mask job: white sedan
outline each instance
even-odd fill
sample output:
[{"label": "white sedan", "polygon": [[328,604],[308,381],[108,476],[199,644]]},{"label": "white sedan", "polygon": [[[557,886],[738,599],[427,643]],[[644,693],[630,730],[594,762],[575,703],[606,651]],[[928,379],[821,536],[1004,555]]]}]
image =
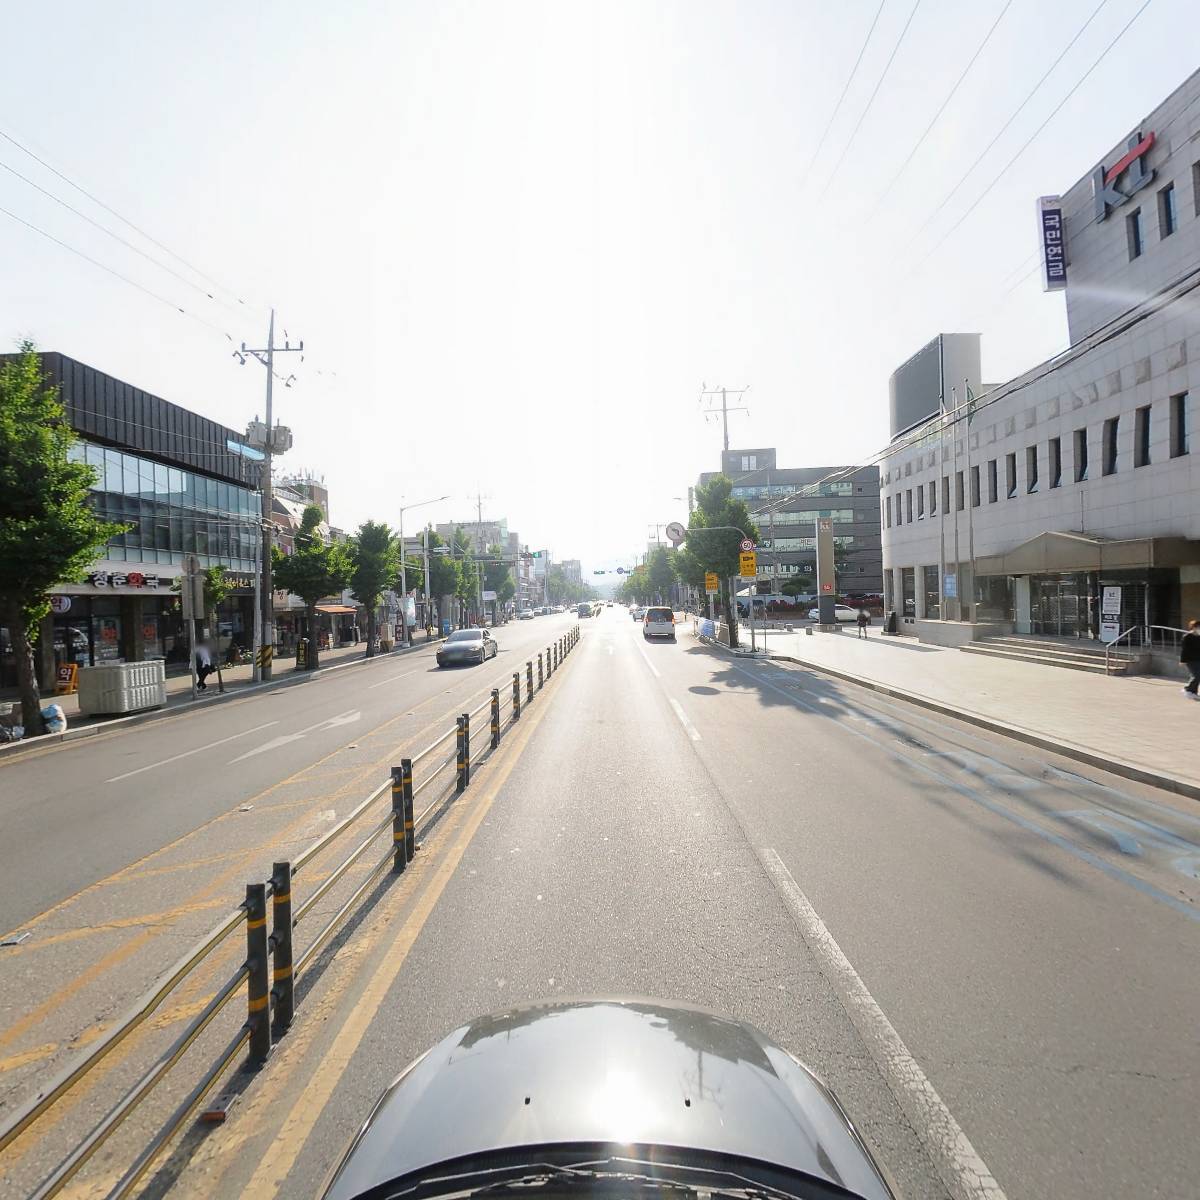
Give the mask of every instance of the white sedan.
[{"label": "white sedan", "polygon": [[[852,623],[857,621],[859,610],[842,604],[834,604],[834,617],[837,622]],[[812,607],[807,614],[811,621],[820,621],[819,607]]]}]

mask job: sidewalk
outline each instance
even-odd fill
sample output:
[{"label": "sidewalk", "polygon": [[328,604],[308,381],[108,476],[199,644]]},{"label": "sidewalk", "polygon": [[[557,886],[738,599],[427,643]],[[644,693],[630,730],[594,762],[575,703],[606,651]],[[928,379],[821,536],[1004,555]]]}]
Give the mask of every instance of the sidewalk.
[{"label": "sidewalk", "polygon": [[852,630],[840,633],[766,633],[767,652],[885,691],[890,690],[930,707],[941,707],[962,718],[1133,778],[1200,798],[1200,704],[1180,695],[1183,680],[1151,676],[1106,677],[1032,663],[964,654],[957,649],[923,645],[910,638],[881,636],[875,627],[867,639],[858,639]]}]

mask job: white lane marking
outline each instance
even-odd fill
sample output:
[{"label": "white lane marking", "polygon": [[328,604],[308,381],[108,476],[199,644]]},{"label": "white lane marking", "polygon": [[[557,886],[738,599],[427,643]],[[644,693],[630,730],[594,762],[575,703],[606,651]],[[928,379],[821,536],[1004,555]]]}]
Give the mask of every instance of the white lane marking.
[{"label": "white lane marking", "polygon": [[769,847],[760,849],[760,859],[800,927],[804,940],[837,990],[845,1010],[864,1041],[891,1090],[929,1152],[941,1178],[955,1200],[1005,1200],[1005,1194],[851,964],[775,850]]},{"label": "white lane marking", "polygon": [[668,697],[670,703],[676,714],[692,741],[697,741],[701,740],[701,735],[689,719],[678,701],[673,698]]},{"label": "white lane marking", "polygon": [[374,690],[392,683],[399,679],[403,678],[415,673],[424,668],[417,668],[415,669],[391,676],[377,683],[371,685],[365,690]]},{"label": "white lane marking", "polygon": [[355,722],[361,718],[361,713],[358,709],[349,711],[321,721],[303,730],[290,734],[278,736],[230,761],[229,765],[233,765],[247,759],[299,740],[308,734],[321,729],[330,729]]},{"label": "white lane marking", "polygon": [[653,664],[643,648],[639,646],[637,648],[649,668],[655,677],[661,677],[660,673],[657,667]]},{"label": "white lane marking", "polygon": [[249,735],[278,724],[278,721],[272,721],[259,726],[238,732],[227,737],[147,765],[106,780],[105,783],[115,783],[161,766],[167,765],[193,755],[206,751],[235,739]]}]

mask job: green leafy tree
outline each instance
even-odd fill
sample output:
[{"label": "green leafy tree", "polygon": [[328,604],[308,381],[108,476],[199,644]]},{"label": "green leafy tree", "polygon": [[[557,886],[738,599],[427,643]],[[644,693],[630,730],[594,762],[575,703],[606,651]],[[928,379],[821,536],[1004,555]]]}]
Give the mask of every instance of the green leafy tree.
[{"label": "green leafy tree", "polygon": [[107,541],[127,527],[100,520],[89,503],[89,491],[96,481],[93,468],[70,457],[75,440],[55,390],[44,382],[39,355],[31,342],[22,342],[17,358],[0,365],[0,617],[11,638],[26,735],[35,736],[44,732],[40,694],[34,666],[33,642],[40,623],[49,611],[48,593],[57,585],[78,580],[99,555]]},{"label": "green leafy tree", "polygon": [[[445,615],[444,604],[447,598],[452,598],[458,593],[461,563],[449,553],[450,547],[436,532],[429,530],[427,534],[430,548],[430,594],[437,606],[439,618]],[[445,548],[446,553],[437,553],[438,548]]]},{"label": "green leafy tree", "polygon": [[[351,565],[350,586],[356,597],[367,611],[367,657],[374,656],[377,622],[377,612],[383,592],[397,584],[400,568],[400,546],[387,523],[367,521],[360,526],[347,547]],[[401,609],[402,630],[407,627],[402,598]]]},{"label": "green leafy tree", "polygon": [[649,558],[647,576],[656,603],[663,603],[669,600],[671,587],[676,582],[676,574],[673,562],[674,554],[665,547],[659,545]]},{"label": "green leafy tree", "polygon": [[690,516],[685,550],[680,554],[680,577],[693,586],[703,587],[705,572],[716,572],[720,581],[720,606],[729,634],[731,648],[738,645],[736,611],[729,579],[737,576],[739,565],[739,540],[742,534],[757,542],[759,531],[743,501],[732,496],[732,484],[727,476],[718,475],[695,490],[696,506]]},{"label": "green leafy tree", "polygon": [[[498,607],[507,604],[515,594],[515,584],[509,564],[500,561],[491,561],[485,565],[484,578],[484,589],[496,592],[496,603]],[[489,559],[498,560],[503,557],[503,549],[498,544],[488,548]]]},{"label": "green leafy tree", "polygon": [[319,530],[324,515],[317,505],[309,505],[304,509],[300,529],[295,536],[296,547],[292,554],[286,555],[277,547],[273,548],[274,576],[278,586],[298,596],[304,601],[309,643],[308,668],[315,669],[318,665],[318,650],[316,632],[316,605],[320,599],[337,593],[349,586],[352,573],[351,560],[346,545],[336,542],[326,543]]},{"label": "green leafy tree", "polygon": [[479,585],[479,564],[474,561],[473,550],[470,539],[461,526],[456,528],[451,541],[452,551],[459,562],[460,568],[455,596],[460,603],[460,624],[468,624],[469,614],[477,600]]}]

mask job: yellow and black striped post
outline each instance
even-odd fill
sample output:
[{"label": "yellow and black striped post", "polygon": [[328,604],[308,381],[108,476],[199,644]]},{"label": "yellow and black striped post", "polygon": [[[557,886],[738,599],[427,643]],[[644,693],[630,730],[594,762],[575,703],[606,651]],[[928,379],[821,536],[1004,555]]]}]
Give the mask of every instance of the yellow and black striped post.
[{"label": "yellow and black striped post", "polygon": [[257,665],[261,668],[266,667],[270,667],[273,655],[273,648],[268,645],[264,645],[259,648],[257,659]]},{"label": "yellow and black striped post", "polygon": [[406,869],[407,857],[405,826],[403,774],[403,766],[392,766],[391,771],[391,790],[393,845],[393,873],[402,873]]},{"label": "yellow and black striped post", "polygon": [[291,862],[274,862],[272,876],[272,930],[270,938],[273,959],[272,994],[274,1001],[273,1034],[276,1039],[290,1027],[294,1013],[294,978],[292,937]]},{"label": "yellow and black striped post", "polygon": [[512,707],[514,720],[519,720],[521,713],[521,697],[520,676],[519,672],[514,672],[512,676]]},{"label": "yellow and black striped post", "polygon": [[464,749],[462,781],[463,787],[469,786],[470,778],[471,756],[471,745],[470,714],[465,712],[462,716],[463,728],[463,745]]},{"label": "yellow and black striped post", "polygon": [[465,751],[464,742],[464,719],[461,714],[456,720],[456,790],[460,792],[464,790],[465,785],[464,772],[464,755]]},{"label": "yellow and black striped post", "polygon": [[532,660],[527,660],[526,669],[526,674],[527,692],[526,699],[527,703],[531,703],[534,690],[533,685],[532,664]]},{"label": "yellow and black striped post", "polygon": [[247,914],[248,1007],[247,1026],[250,1032],[249,1045],[250,1059],[257,1064],[265,1063],[269,1056],[271,1044],[268,945],[266,922],[266,885],[262,883],[247,884],[245,906]]},{"label": "yellow and black striped post", "polygon": [[415,854],[415,829],[413,775],[413,766],[411,758],[403,758],[401,763],[402,771],[404,815],[405,846],[407,859],[411,862]]},{"label": "yellow and black striped post", "polygon": [[543,657],[541,652],[539,652],[537,658],[537,665],[538,687],[539,691],[544,686],[543,663]]},{"label": "yellow and black striped post", "polygon": [[493,749],[499,747],[500,737],[500,707],[499,692],[498,688],[492,688],[491,693],[490,725],[491,745]]}]

